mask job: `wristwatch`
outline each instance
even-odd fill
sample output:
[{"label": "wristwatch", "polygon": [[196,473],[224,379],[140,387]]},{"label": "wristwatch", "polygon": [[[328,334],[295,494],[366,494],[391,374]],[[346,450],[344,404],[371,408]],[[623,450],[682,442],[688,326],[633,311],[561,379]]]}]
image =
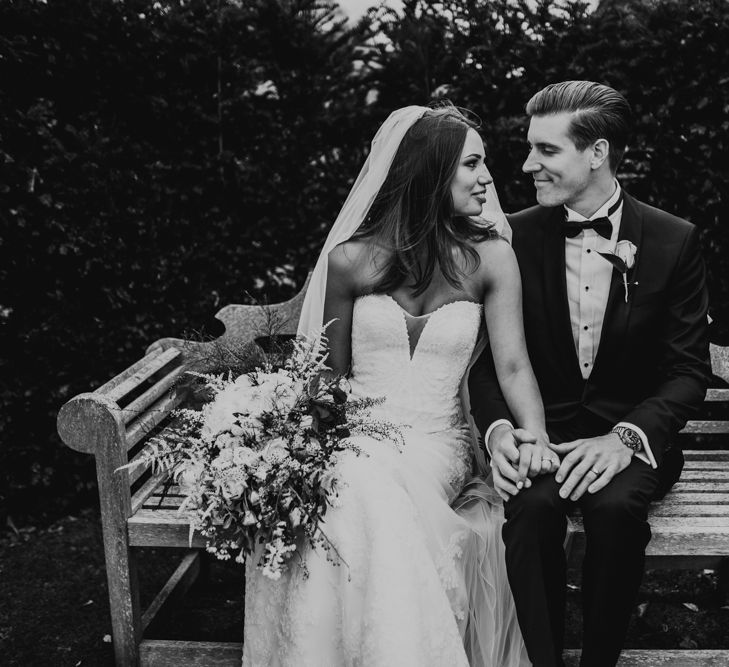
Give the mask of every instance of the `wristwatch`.
[{"label": "wristwatch", "polygon": [[624,445],[631,449],[635,453],[639,452],[643,450],[643,444],[640,435],[632,428],[625,426],[615,426],[611,431],[612,433],[616,433],[619,437]]}]

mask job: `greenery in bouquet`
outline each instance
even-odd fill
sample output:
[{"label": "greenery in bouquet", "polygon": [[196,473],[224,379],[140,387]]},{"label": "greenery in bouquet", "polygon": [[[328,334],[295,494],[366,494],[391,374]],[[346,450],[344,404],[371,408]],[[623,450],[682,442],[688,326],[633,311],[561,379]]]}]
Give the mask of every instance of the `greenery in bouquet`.
[{"label": "greenery in bouquet", "polygon": [[340,481],[336,476],[337,457],[346,450],[362,456],[362,452],[349,440],[352,435],[365,434],[380,440],[389,439],[398,447],[403,438],[395,424],[373,418],[370,410],[380,400],[372,398],[349,400],[346,379],[333,375],[326,365],[327,352],[326,327],[316,335],[295,340],[291,354],[265,362],[248,373],[193,373],[210,391],[212,398],[199,409],[176,410],[177,425],[164,435],[151,440],[142,461],[170,474],[185,498],[180,508],[190,519],[190,538],[196,529],[207,538],[207,549],[221,559],[233,558],[242,564],[253,555],[266,576],[278,580],[291,558],[307,545],[324,549],[332,562],[342,562],[334,544],[328,539],[322,525],[328,508],[335,504]]}]

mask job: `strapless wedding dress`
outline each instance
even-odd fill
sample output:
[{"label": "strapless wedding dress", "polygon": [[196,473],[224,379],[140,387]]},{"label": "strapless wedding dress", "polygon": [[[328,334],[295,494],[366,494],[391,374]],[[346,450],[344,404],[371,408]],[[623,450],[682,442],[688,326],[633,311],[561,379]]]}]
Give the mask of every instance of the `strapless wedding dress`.
[{"label": "strapless wedding dress", "polygon": [[401,425],[404,445],[360,436],[352,439],[363,453],[344,452],[337,466],[338,498],[327,512],[324,530],[344,562],[334,566],[318,548],[304,551],[308,577],[294,562],[278,582],[265,578],[251,561],[247,567],[243,664],[247,667],[275,666],[296,667],[457,667],[461,666],[510,667],[529,665],[519,630],[505,571],[500,533],[504,515],[498,497],[482,482],[468,482],[472,468],[471,436],[462,412],[459,389],[475,346],[481,322],[481,305],[458,300],[420,318],[409,315],[388,294],[362,296],[355,301],[352,325],[352,392],[355,397],[381,397],[386,400],[375,407],[376,415]]}]

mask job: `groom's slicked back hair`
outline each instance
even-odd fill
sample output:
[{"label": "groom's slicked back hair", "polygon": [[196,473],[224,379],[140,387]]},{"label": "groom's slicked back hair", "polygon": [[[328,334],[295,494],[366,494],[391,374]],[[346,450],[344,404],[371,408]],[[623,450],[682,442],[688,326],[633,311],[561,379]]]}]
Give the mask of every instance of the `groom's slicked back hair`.
[{"label": "groom's slicked back hair", "polygon": [[549,85],[534,95],[526,104],[526,113],[530,116],[543,116],[566,112],[574,114],[571,124],[569,134],[576,147],[582,151],[599,139],[606,139],[610,144],[609,163],[611,171],[615,173],[623,157],[630,135],[632,123],[632,112],[630,106],[624,96],[609,86],[589,81],[566,81]]}]

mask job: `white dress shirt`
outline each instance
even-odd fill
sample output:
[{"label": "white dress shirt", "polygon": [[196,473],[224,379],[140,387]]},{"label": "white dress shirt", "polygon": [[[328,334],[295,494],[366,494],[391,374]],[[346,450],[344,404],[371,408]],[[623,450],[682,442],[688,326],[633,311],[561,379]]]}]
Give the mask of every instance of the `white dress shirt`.
[{"label": "white dress shirt", "polygon": [[[567,295],[573,339],[583,379],[588,379],[592,371],[599,344],[614,266],[598,253],[603,252],[614,252],[619,234],[623,208],[622,202],[609,218],[613,228],[610,239],[604,238],[593,229],[582,230],[576,237],[565,237],[565,259]],[[606,217],[610,208],[618,201],[621,193],[620,187],[616,180],[614,193],[593,215],[587,218],[565,206],[568,220],[583,221]],[[630,427],[640,435],[644,450],[635,455],[656,469],[657,465],[644,432],[633,424],[621,421],[617,425]],[[498,420],[491,424],[485,435],[485,443],[488,451],[488,440],[493,429],[500,424],[513,425],[507,420]]]}]

